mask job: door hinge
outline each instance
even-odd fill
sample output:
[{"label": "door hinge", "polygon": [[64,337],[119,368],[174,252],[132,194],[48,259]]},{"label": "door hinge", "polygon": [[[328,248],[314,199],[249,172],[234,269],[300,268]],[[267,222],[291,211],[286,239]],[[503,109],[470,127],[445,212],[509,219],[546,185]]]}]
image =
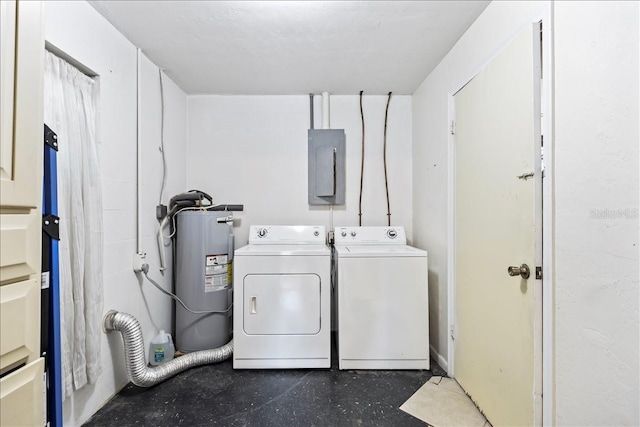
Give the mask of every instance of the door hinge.
[{"label": "door hinge", "polygon": [[60,219],[58,216],[51,214],[46,214],[48,215],[43,215],[43,219],[42,230],[51,238],[55,240],[60,240],[59,235],[59,225]]},{"label": "door hinge", "polygon": [[455,135],[455,121],[451,121],[450,127],[450,131],[451,135]]},{"label": "door hinge", "polygon": [[453,325],[450,325],[450,334],[451,340],[456,340],[455,325],[451,324]]},{"label": "door hinge", "polygon": [[542,280],[543,276],[542,271],[542,267],[540,266],[536,266],[535,271],[536,280]]},{"label": "door hinge", "polygon": [[44,144],[52,148],[56,151],[58,151],[58,145],[57,134],[52,130],[45,123],[44,128]]}]

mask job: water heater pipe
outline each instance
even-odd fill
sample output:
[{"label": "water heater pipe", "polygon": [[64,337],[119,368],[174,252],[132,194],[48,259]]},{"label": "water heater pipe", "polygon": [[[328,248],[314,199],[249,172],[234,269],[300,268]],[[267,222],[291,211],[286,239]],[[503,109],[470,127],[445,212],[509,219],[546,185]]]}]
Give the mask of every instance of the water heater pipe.
[{"label": "water heater pipe", "polygon": [[[322,92],[322,129],[330,129],[330,113],[329,92]],[[334,232],[334,221],[333,204],[330,204],[330,232]]]},{"label": "water heater pipe", "polygon": [[329,129],[330,127],[330,114],[329,97],[329,93],[327,92],[322,92],[322,129]]},{"label": "water heater pipe", "polygon": [[310,129],[314,129],[314,94],[312,93],[309,94],[310,100]]},{"label": "water heater pipe", "polygon": [[166,257],[164,243],[163,229],[165,228],[169,221],[170,216],[166,215],[162,220],[159,226],[157,234],[157,242],[159,251],[160,261],[160,271],[166,270]]},{"label": "water heater pipe", "polygon": [[151,387],[179,373],[196,366],[221,362],[231,357],[233,349],[232,341],[218,348],[193,352],[173,359],[163,364],[153,367],[148,367],[145,358],[145,351],[142,333],[139,322],[132,315],[112,310],[105,314],[103,321],[103,329],[105,333],[112,331],[120,331],[123,339],[125,355],[125,362],[129,378],[134,385],[141,387]]}]

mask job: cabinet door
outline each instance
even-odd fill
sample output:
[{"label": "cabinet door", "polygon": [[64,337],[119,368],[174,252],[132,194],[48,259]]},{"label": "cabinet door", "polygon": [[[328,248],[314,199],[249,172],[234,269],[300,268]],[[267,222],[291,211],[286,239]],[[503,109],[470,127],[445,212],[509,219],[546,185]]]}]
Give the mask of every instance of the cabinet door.
[{"label": "cabinet door", "polygon": [[39,356],[40,336],[40,282],[36,279],[31,279],[26,281],[0,286],[0,333],[2,338],[0,342],[0,373],[3,373],[20,365],[34,360]]},{"label": "cabinet door", "polygon": [[26,278],[32,275],[39,274],[41,267],[41,215],[34,210],[28,214],[0,214],[0,231],[2,238],[0,242],[0,284],[12,283]]},{"label": "cabinet door", "polygon": [[40,357],[40,320],[41,206],[43,170],[43,97],[44,51],[42,5],[40,1],[1,1],[0,6],[0,54],[0,100],[2,104],[0,114],[0,348],[0,371],[4,374],[26,362],[26,365],[0,379],[0,426],[44,425],[44,393],[43,382],[44,360]]},{"label": "cabinet door", "polygon": [[[2,103],[0,141],[0,204],[3,211],[9,209],[22,211],[37,208],[40,204],[41,194],[43,139],[43,90],[44,44],[42,24],[42,2],[32,1],[9,2],[6,6],[2,0],[2,55],[0,68],[2,89],[1,101]],[[14,91],[4,92],[5,87],[13,86]],[[10,45],[11,37],[14,33],[14,44]],[[5,31],[8,35],[9,40],[4,40]]]},{"label": "cabinet door", "polygon": [[0,379],[0,425],[5,426],[41,426],[45,424],[44,407],[44,383],[43,379],[44,363],[43,357],[38,359],[24,367]]},{"label": "cabinet door", "polygon": [[15,46],[16,24],[16,1],[12,0],[0,1],[0,51],[2,59],[0,63],[0,176],[3,179],[13,176],[13,166],[12,162],[13,156],[13,128],[14,106]]}]

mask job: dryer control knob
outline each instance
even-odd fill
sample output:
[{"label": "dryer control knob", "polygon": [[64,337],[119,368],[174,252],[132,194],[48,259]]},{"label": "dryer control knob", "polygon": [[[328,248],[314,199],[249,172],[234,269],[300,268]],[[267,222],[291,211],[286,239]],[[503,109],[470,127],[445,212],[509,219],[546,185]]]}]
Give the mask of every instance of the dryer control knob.
[{"label": "dryer control knob", "polygon": [[267,233],[267,230],[263,228],[262,228],[258,230],[258,237],[262,238],[266,237]]},{"label": "dryer control knob", "polygon": [[352,237],[355,237],[356,236],[356,232],[354,231],[352,231],[351,234]]},{"label": "dryer control knob", "polygon": [[387,232],[387,236],[391,239],[395,239],[397,236],[397,231],[393,229],[389,229]]},{"label": "dryer control knob", "polygon": [[319,231],[315,230],[313,234],[315,235],[313,236],[317,236],[315,237],[319,236]]},{"label": "dryer control knob", "polygon": [[342,237],[346,237],[347,235],[346,231],[342,231],[341,235]]}]

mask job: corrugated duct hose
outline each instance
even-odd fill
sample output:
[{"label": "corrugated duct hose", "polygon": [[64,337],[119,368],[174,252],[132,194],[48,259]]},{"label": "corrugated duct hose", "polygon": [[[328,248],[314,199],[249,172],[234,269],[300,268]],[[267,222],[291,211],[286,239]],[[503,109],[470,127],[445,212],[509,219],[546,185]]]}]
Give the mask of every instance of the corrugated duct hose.
[{"label": "corrugated duct hose", "polygon": [[123,339],[125,355],[125,361],[130,381],[138,387],[151,387],[181,372],[196,366],[221,362],[231,357],[233,350],[233,341],[214,349],[198,351],[183,355],[161,365],[152,367],[147,366],[142,332],[139,322],[132,315],[112,310],[105,314],[103,321],[103,326],[106,333],[113,331],[120,331]]}]

